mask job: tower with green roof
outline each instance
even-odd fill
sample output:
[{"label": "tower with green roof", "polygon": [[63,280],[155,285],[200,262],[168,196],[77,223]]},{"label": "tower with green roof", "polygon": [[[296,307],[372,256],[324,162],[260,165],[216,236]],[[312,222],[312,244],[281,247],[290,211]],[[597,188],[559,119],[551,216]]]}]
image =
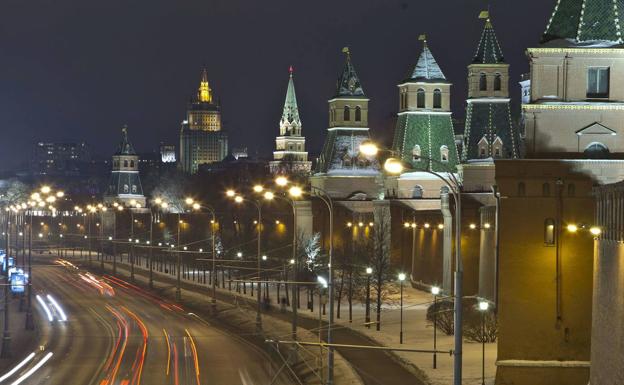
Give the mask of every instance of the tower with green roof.
[{"label": "tower with green roof", "polygon": [[423,34],[420,39],[424,42],[422,50],[414,69],[405,80],[399,84],[399,110],[394,139],[393,148],[400,156],[403,161],[411,166],[412,171],[455,172],[459,159],[455,139],[450,106],[450,95],[451,83],[446,78],[428,46],[426,39]]},{"label": "tower with green roof", "polygon": [[530,100],[522,106],[524,123],[526,158],[583,158],[602,159],[621,158],[624,151],[624,44],[622,37],[622,17],[624,10],[624,0],[558,0],[538,46],[527,50],[530,63]]},{"label": "tower with green roof", "polygon": [[479,159],[499,158],[516,159],[520,156],[519,147],[520,137],[512,121],[508,86],[509,82],[509,65],[505,61],[504,56],[488,12],[484,11],[480,17],[485,20],[484,28],[472,62],[468,67],[468,93],[465,130],[462,157],[463,161]]},{"label": "tower with green roof", "polygon": [[305,148],[305,138],[302,134],[302,122],[300,118],[293,77],[294,70],[292,66],[289,69],[289,78],[283,110],[279,125],[280,129],[279,135],[276,139],[276,151],[274,151],[274,159],[270,164],[271,172],[275,174],[308,174],[311,170],[311,162],[308,161],[308,154]]},{"label": "tower with green roof", "polygon": [[361,143],[369,139],[368,114],[368,106],[369,100],[366,95],[351,59],[351,53],[347,47],[343,51],[346,56],[345,65],[337,83],[336,94],[329,101],[329,126],[323,148],[318,161],[316,173],[331,176],[366,176],[379,175],[379,166],[375,157],[368,157],[358,151]]}]

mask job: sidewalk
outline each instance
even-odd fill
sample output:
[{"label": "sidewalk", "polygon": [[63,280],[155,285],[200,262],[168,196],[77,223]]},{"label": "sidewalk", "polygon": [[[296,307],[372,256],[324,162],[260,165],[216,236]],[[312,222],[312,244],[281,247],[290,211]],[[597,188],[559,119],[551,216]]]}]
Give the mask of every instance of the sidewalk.
[{"label": "sidewalk", "polygon": [[[353,308],[353,322],[348,321],[348,302],[344,299],[341,304],[341,319],[335,318],[335,324],[355,330],[381,345],[388,347],[429,350],[433,350],[433,327],[426,319],[426,311],[433,298],[430,293],[415,289],[406,285],[404,289],[403,300],[403,344],[399,344],[400,318],[399,294],[390,296],[382,306],[381,323],[381,330],[376,332],[374,323],[370,325],[370,329],[365,326],[365,305],[354,299]],[[447,385],[453,382],[453,356],[443,353],[437,354],[437,369],[433,369],[433,355],[429,353],[395,352],[397,356],[418,369],[420,377],[432,385]],[[463,385],[482,385],[482,344],[463,341]],[[496,368],[497,343],[493,343],[485,345],[485,383],[489,385],[494,384]],[[307,309],[307,302],[305,293],[302,289],[299,315],[318,322],[318,296],[314,297],[314,311]],[[454,349],[453,335],[448,336],[437,330],[437,350],[449,351]],[[183,279],[184,283],[206,287],[202,282],[204,272],[198,272],[187,279]],[[273,305],[278,308],[276,285],[270,285],[269,296]],[[371,322],[376,321],[374,290],[371,294]],[[246,297],[241,288],[240,295],[255,301],[256,291],[252,297],[250,285],[246,284]],[[145,257],[135,265],[135,271],[147,271]],[[175,279],[175,273],[160,273],[154,269],[154,277],[163,276]],[[219,289],[221,293],[233,293],[236,284],[232,283],[232,292],[227,290]],[[94,267],[100,266],[94,256]],[[324,314],[323,321],[327,321],[328,314]],[[127,256],[122,264],[127,267]],[[280,295],[284,295],[283,284]],[[118,267],[123,266],[118,261]]]},{"label": "sidewalk", "polygon": [[[33,351],[37,349],[41,334],[39,321],[40,321],[38,313],[35,308],[35,303],[32,304],[33,308],[33,313],[35,324],[35,330],[30,331],[25,329],[25,320],[26,314],[25,307],[27,299],[24,296],[24,311],[20,312],[19,307],[20,299],[11,295],[9,302],[9,327],[11,339],[11,358],[5,359],[0,359],[0,376],[9,370]],[[0,307],[3,311],[0,311],[0,338],[4,325],[4,293],[0,292]]]}]

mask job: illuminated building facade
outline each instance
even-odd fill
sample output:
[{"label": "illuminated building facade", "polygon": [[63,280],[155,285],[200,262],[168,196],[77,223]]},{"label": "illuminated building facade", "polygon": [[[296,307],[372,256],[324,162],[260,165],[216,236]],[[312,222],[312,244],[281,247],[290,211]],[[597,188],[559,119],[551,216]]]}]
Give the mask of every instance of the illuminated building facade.
[{"label": "illuminated building facade", "polygon": [[201,77],[200,85],[196,99],[188,105],[186,118],[182,124],[180,134],[180,149],[179,166],[183,172],[193,174],[197,172],[199,165],[221,161],[228,155],[228,136],[222,129],[220,105],[214,101],[212,90],[209,85],[206,69],[203,69]]}]

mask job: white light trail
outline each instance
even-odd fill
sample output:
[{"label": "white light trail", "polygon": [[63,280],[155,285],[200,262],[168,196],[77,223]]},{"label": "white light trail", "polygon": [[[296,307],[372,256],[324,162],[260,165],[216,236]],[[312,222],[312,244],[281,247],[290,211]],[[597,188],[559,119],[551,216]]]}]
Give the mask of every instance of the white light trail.
[{"label": "white light trail", "polygon": [[52,296],[48,294],[47,297],[48,299],[52,304],[58,313],[61,317],[60,321],[67,321],[67,317],[64,311]]},{"label": "white light trail", "polygon": [[43,308],[47,316],[49,321],[51,322],[53,321],[53,317],[48,306],[47,305],[41,297],[40,295],[36,295],[36,298]]},{"label": "white light trail", "polygon": [[1,377],[0,378],[0,383],[2,382],[13,375],[31,360],[34,358],[35,354],[34,352],[30,354],[26,357],[26,358],[11,370],[5,374]]},{"label": "white light trail", "polygon": [[34,373],[42,366],[52,357],[53,353],[49,352],[40,361],[20,377],[14,382],[10,385],[18,385],[24,381]]}]

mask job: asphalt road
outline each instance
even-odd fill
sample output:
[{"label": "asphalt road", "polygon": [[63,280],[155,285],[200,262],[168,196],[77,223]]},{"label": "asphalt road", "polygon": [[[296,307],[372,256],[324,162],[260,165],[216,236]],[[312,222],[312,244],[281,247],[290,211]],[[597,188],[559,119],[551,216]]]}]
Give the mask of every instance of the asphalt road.
[{"label": "asphalt road", "polygon": [[[39,265],[34,267],[34,291],[48,308],[53,320],[49,322],[44,306],[35,299],[33,303],[40,330],[40,350],[35,352],[35,357],[9,379],[8,384],[44,361],[48,353],[54,353],[24,384],[43,385],[77,384],[82,385],[183,385],[218,384],[237,385],[270,384],[274,374],[274,368],[268,359],[252,345],[216,329],[195,315],[146,291],[118,279],[95,276],[68,265]],[[62,313],[66,313],[67,321],[62,321]],[[283,378],[275,384],[287,384]]]}]

